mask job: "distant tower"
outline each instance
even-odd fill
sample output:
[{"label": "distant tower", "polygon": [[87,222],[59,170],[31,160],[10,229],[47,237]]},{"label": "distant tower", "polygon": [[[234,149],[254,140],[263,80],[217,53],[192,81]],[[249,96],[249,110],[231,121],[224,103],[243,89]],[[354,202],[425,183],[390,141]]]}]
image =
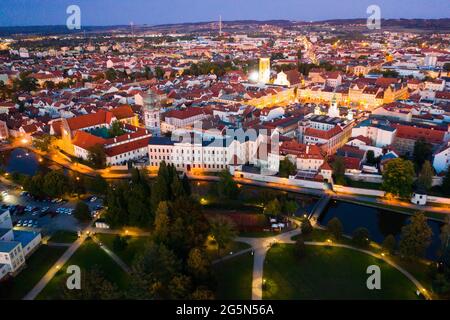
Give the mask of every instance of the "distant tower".
[{"label": "distant tower", "polygon": [[318,105],[317,105],[314,110],[314,114],[316,115],[320,115],[322,114],[321,109],[322,108]]},{"label": "distant tower", "polygon": [[161,103],[161,99],[158,95],[153,92],[148,93],[143,95],[143,108],[145,127],[151,131],[155,136],[159,136],[161,132],[160,125]]},{"label": "distant tower", "polygon": [[219,37],[222,37],[222,18],[220,14],[219,19]]},{"label": "distant tower", "polygon": [[328,110],[328,116],[333,118],[338,117],[340,117],[340,115],[335,95],[333,95],[330,106]]},{"label": "distant tower", "polygon": [[348,109],[347,120],[352,121],[354,117],[352,109]]},{"label": "distant tower", "polygon": [[270,58],[260,58],[259,61],[259,72],[258,81],[261,83],[265,83],[263,84],[269,83],[270,79]]},{"label": "distant tower", "polygon": [[132,22],[130,22],[131,34],[133,38],[134,36],[134,23]]}]

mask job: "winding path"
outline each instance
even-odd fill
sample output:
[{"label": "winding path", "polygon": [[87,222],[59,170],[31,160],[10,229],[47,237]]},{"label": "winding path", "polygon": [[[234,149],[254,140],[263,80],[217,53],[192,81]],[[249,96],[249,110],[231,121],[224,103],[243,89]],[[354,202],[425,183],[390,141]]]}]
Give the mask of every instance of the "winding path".
[{"label": "winding path", "polygon": [[[274,243],[279,243],[292,244],[296,242],[290,238],[302,233],[299,227],[297,229],[277,235],[277,236],[262,238],[255,238],[239,237],[235,240],[251,245],[252,249],[247,249],[225,258],[214,262],[218,262],[231,258],[246,252],[253,250],[254,254],[252,289],[252,300],[262,300],[263,286],[263,276],[264,262],[268,251]],[[417,288],[429,301],[433,298],[424,287],[413,275],[390,259],[389,257],[374,253],[373,252],[348,245],[324,242],[305,242],[305,245],[318,246],[329,246],[345,248],[363,253],[384,261],[399,271],[411,281]],[[297,221],[293,220],[291,222],[298,223]]]}]

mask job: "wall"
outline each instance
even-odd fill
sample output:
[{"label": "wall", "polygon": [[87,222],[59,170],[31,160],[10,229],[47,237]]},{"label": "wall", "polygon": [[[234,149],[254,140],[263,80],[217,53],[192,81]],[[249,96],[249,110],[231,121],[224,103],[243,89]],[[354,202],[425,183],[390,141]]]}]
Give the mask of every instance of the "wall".
[{"label": "wall", "polygon": [[436,197],[432,196],[428,196],[427,199],[427,203],[436,203],[441,204],[450,205],[450,198]]},{"label": "wall", "polygon": [[345,173],[345,176],[350,179],[354,181],[361,181],[375,183],[382,183],[382,175],[374,174],[365,174],[361,173],[359,174],[349,173]]},{"label": "wall", "polygon": [[282,178],[274,176],[269,176],[239,171],[235,171],[234,176],[240,178],[251,179],[257,181],[273,183],[288,185],[308,188],[324,190],[326,189],[326,185],[322,182],[294,179]]},{"label": "wall", "polygon": [[333,188],[334,191],[344,193],[353,194],[366,195],[373,196],[382,197],[385,195],[385,191],[367,189],[348,187],[347,187],[339,185],[334,185]]}]

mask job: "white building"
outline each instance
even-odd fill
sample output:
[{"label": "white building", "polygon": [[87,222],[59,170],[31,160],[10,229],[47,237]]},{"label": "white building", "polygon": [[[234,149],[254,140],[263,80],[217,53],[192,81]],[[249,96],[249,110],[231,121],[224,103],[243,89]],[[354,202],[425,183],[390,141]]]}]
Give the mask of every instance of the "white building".
[{"label": "white building", "polygon": [[33,231],[13,230],[13,226],[9,210],[7,210],[0,213],[0,280],[8,275],[15,276],[25,265],[25,259],[41,244],[41,234]]},{"label": "white building", "polygon": [[381,148],[392,144],[396,133],[396,129],[388,125],[388,122],[379,120],[372,119],[368,119],[363,121],[353,128],[351,135],[353,137],[363,136],[369,138],[374,146]]},{"label": "white building", "polygon": [[443,146],[436,152],[435,152],[433,160],[433,166],[435,170],[438,174],[442,172],[447,170],[450,164],[450,142],[447,143],[447,144]]}]

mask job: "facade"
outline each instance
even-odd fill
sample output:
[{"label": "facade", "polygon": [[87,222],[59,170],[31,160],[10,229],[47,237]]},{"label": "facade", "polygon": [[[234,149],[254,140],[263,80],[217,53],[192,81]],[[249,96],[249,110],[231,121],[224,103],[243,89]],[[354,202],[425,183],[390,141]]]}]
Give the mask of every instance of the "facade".
[{"label": "facade", "polygon": [[299,122],[299,142],[305,144],[317,144],[325,154],[332,154],[339,148],[345,144],[351,136],[352,128],[354,125],[354,121],[345,120],[337,117],[333,118],[322,115],[312,115]]},{"label": "facade", "polygon": [[13,230],[13,226],[9,210],[7,210],[0,213],[0,280],[9,275],[14,276],[21,271],[25,264],[25,259],[32,254],[41,242],[41,234],[33,231],[25,231]]},{"label": "facade", "polygon": [[450,142],[447,142],[447,144],[445,144],[434,153],[433,160],[433,166],[438,175],[439,174],[449,169],[450,163]]},{"label": "facade", "polygon": [[392,144],[396,133],[396,129],[390,126],[388,121],[384,120],[372,119],[366,119],[354,127],[353,126],[351,136],[354,137],[363,136],[369,138],[374,146],[381,148]]}]

